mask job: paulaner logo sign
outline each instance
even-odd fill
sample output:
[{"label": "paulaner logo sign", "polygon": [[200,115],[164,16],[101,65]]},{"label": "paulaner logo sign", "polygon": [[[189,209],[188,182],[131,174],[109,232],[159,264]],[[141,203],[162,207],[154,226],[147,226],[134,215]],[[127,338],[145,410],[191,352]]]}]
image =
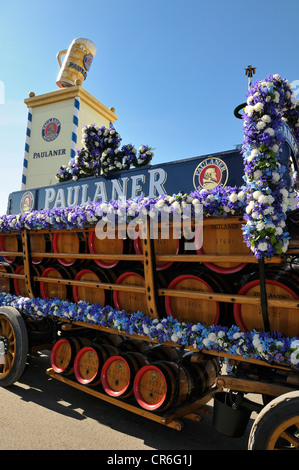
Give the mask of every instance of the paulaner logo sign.
[{"label": "paulaner logo sign", "polygon": [[194,173],[193,180],[193,184],[195,188],[199,190],[204,189],[212,189],[218,186],[225,186],[228,178],[228,168],[224,161],[218,158],[212,157],[204,160],[198,165]]},{"label": "paulaner logo sign", "polygon": [[45,122],[42,128],[42,136],[43,138],[46,142],[50,142],[57,138],[60,132],[61,126],[60,121],[55,118],[51,118]]}]

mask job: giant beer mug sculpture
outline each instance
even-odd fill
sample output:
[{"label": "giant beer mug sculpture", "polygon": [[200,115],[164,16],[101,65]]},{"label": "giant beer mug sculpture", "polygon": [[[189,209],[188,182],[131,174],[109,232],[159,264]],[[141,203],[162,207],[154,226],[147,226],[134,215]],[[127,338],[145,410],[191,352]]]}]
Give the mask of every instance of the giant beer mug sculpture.
[{"label": "giant beer mug sculpture", "polygon": [[[60,68],[56,83],[60,88],[74,86],[79,79],[81,83],[85,80],[96,52],[96,46],[91,40],[83,38],[78,38],[73,40],[69,48],[61,51],[57,54],[57,58]],[[65,55],[63,62],[61,60],[62,55]]]}]

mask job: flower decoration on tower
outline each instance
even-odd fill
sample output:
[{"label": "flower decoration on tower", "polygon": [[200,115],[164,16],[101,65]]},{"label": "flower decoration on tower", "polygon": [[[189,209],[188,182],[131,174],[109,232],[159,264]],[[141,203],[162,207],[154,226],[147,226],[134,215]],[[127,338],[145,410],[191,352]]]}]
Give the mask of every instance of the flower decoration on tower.
[{"label": "flower decoration on tower", "polygon": [[129,169],[132,166],[138,167],[149,164],[154,154],[152,148],[146,145],[142,145],[137,152],[132,144],[123,145],[120,149],[122,139],[113,126],[107,128],[104,126],[98,127],[95,124],[86,126],[82,135],[82,142],[83,146],[81,150],[77,150],[75,157],[71,159],[68,165],[61,166],[56,176],[59,182],[71,180],[75,181],[79,179],[91,176],[95,176],[106,175],[112,172]]},{"label": "flower decoration on tower", "polygon": [[247,198],[244,218],[246,222],[243,228],[244,239],[257,258],[269,257],[281,254],[287,250],[289,235],[286,229],[286,215],[287,211],[294,208],[296,203],[296,194],[290,182],[288,163],[282,160],[282,147],[286,140],[280,129],[285,122],[293,133],[296,142],[299,138],[299,113],[296,97],[288,80],[282,79],[280,75],[276,74],[268,76],[265,80],[256,82],[247,92],[247,105],[244,110],[244,137],[242,151],[244,159],[244,168]]}]

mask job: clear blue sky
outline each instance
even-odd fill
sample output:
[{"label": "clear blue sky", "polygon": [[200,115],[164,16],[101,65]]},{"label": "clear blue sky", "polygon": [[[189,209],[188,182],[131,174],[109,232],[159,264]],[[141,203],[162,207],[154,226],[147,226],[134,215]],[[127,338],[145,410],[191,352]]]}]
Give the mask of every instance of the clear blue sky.
[{"label": "clear blue sky", "polygon": [[24,150],[27,110],[24,100],[32,90],[37,95],[56,89],[57,64],[56,53],[68,47],[75,37],[87,37],[96,43],[97,53],[83,87],[108,107],[114,106],[119,117],[115,126],[123,139],[122,143],[132,143],[138,148],[142,143],[156,148],[153,163],[170,161],[229,150],[243,141],[242,122],[233,116],[233,109],[245,100],[247,85],[244,69],[249,63],[257,68],[255,79],[263,80],[268,74],[278,73],[291,82],[299,79],[298,32],[299,0],[271,1],[215,0],[210,2],[198,0],[161,0],[67,1],[49,2],[33,0],[8,2],[1,0],[0,5],[0,81],[5,87],[5,101],[0,107],[0,214],[5,212],[9,192],[20,190]]}]

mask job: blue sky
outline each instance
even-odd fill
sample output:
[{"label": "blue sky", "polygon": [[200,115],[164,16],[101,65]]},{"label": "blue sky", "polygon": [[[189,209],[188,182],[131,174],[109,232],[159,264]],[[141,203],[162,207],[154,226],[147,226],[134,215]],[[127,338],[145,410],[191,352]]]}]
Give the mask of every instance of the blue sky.
[{"label": "blue sky", "polygon": [[262,80],[269,74],[279,73],[291,82],[299,79],[298,32],[299,0],[271,1],[215,0],[211,2],[196,0],[122,0],[85,2],[62,0],[56,3],[34,0],[7,2],[0,0],[0,85],[4,86],[4,102],[0,100],[0,213],[6,212],[8,193],[20,189],[24,150],[27,110],[24,100],[32,90],[37,95],[56,89],[56,77],[58,73],[57,52],[68,47],[75,37],[87,37],[97,44],[97,53],[83,87],[108,107],[114,106],[119,117],[115,125],[122,138],[122,143],[132,143],[138,148],[142,143],[156,148],[153,163],[172,161],[229,150],[243,141],[242,122],[233,116],[233,109],[245,100],[247,84],[244,68],[250,64],[258,68],[254,80]]}]

